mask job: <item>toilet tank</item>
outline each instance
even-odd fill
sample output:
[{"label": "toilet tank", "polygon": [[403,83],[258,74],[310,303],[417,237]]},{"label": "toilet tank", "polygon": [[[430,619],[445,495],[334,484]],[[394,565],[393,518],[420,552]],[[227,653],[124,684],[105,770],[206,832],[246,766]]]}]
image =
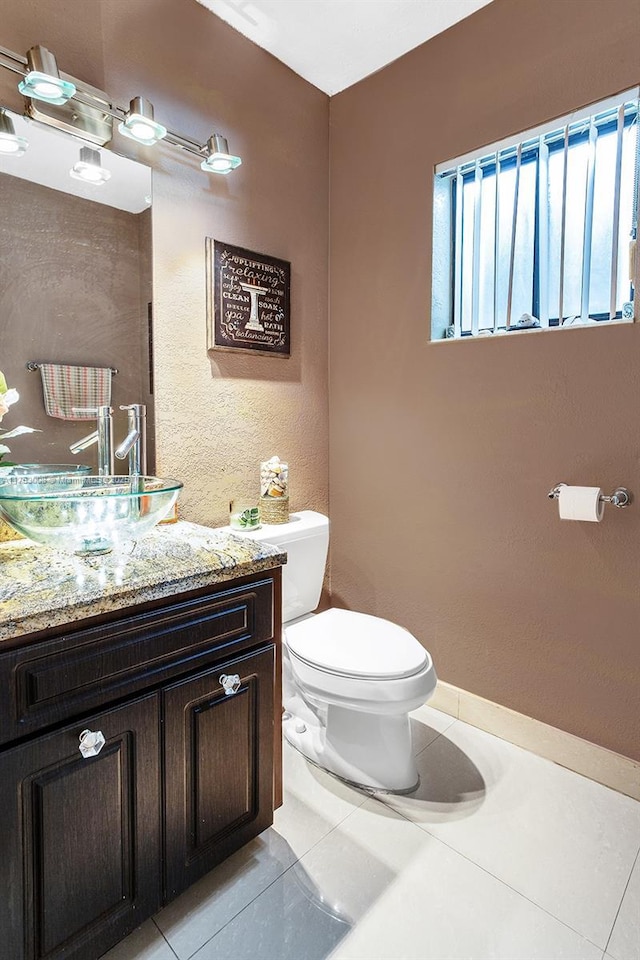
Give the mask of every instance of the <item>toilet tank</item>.
[{"label": "toilet tank", "polygon": [[289,523],[264,525],[258,531],[246,532],[247,536],[277,545],[287,552],[288,560],[282,571],[283,609],[282,618],[285,623],[311,612],[318,606],[324,577],[329,541],[329,521],[327,517],[314,511],[302,511],[290,515]]}]

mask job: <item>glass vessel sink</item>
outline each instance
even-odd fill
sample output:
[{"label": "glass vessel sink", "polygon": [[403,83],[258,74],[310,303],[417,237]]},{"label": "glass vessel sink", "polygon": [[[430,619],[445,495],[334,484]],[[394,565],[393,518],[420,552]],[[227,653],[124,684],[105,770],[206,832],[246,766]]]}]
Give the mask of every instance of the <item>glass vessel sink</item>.
[{"label": "glass vessel sink", "polygon": [[0,516],[22,535],[36,542],[59,550],[85,555],[106,554],[124,541],[140,539],[168,514],[175,503],[183,484],[177,480],[137,476],[72,476],[66,473],[60,475],[8,476],[0,478]]},{"label": "glass vessel sink", "polygon": [[90,475],[92,470],[91,466],[79,464],[62,464],[33,463],[29,464],[16,464],[8,471],[9,475],[18,476],[53,475],[68,474],[73,476],[86,475]]}]

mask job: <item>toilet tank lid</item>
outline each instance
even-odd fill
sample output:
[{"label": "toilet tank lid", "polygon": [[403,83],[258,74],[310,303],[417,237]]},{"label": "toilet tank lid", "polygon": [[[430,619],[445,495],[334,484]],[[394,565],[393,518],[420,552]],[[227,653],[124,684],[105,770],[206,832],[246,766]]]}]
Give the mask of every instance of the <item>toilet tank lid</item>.
[{"label": "toilet tank lid", "polygon": [[291,653],[308,663],[330,672],[353,677],[376,679],[396,679],[411,676],[423,669],[429,660],[429,654],[409,631],[387,620],[361,613],[334,608],[286,627],[286,642]]},{"label": "toilet tank lid", "polygon": [[[305,538],[329,530],[329,520],[324,514],[308,510],[290,514],[289,522],[278,524],[263,524],[259,529],[252,531],[243,531],[241,535],[246,535],[258,540],[278,545],[282,542]],[[234,529],[232,533],[238,533]]]}]

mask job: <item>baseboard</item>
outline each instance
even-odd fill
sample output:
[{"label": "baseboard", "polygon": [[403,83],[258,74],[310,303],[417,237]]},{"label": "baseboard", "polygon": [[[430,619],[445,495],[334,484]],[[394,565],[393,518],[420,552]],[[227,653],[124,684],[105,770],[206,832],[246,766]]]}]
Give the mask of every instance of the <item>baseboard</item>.
[{"label": "baseboard", "polygon": [[640,763],[588,741],[442,681],[438,681],[436,691],[429,701],[430,706],[541,756],[640,801]]}]

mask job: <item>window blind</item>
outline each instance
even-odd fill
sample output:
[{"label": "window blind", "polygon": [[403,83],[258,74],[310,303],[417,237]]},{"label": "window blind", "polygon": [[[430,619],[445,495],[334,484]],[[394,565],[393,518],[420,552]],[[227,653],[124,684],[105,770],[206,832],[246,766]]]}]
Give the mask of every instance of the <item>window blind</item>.
[{"label": "window blind", "polygon": [[[637,237],[640,140],[638,136],[639,92],[637,88],[566,117],[437,166],[435,173],[434,236],[434,310],[439,313],[439,328],[454,338],[537,326],[544,327],[633,317],[633,293],[627,251]],[[442,277],[435,274],[447,269],[443,252],[450,250],[449,274],[450,294],[445,294]]]}]

